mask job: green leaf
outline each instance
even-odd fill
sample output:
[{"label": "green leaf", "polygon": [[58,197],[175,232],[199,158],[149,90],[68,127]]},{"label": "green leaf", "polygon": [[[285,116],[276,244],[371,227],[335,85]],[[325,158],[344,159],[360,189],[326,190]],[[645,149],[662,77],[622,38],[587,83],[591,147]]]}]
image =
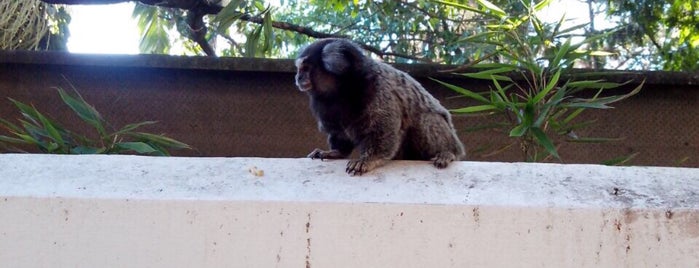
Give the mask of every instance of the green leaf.
[{"label": "green leaf", "polygon": [[532,134],[538,143],[546,149],[549,154],[560,160],[560,156],[559,156],[555,147],[549,138],[541,129],[536,127],[531,127],[530,130]]},{"label": "green leaf", "polygon": [[453,113],[459,114],[472,113],[482,112],[485,111],[496,110],[499,108],[493,105],[478,105],[476,106],[472,106],[449,110]]},{"label": "green leaf", "polygon": [[157,150],[146,143],[144,142],[120,142],[115,144],[115,146],[121,149],[134,151],[140,154],[147,154],[152,153],[157,151]]},{"label": "green leaf", "polygon": [[610,56],[617,55],[618,53],[606,51],[590,51],[588,54],[591,56]]},{"label": "green leaf", "polygon": [[[48,137],[55,141],[58,147],[56,148],[54,149],[63,148],[64,146],[64,142],[63,138],[57,129],[47,118],[37,111],[37,115],[48,135]],[[66,152],[69,150],[62,150],[60,151]]]},{"label": "green leaf", "polygon": [[29,143],[25,140],[2,135],[0,135],[0,141],[9,143],[14,144],[27,144]]},{"label": "green leaf", "polygon": [[35,108],[18,101],[15,100],[11,98],[8,99],[15,104],[15,106],[19,108],[21,112],[23,117],[31,122],[35,125],[39,125],[38,121],[39,121],[36,115],[37,112]]},{"label": "green leaf", "polygon": [[557,67],[561,65],[561,61],[567,54],[569,52],[571,47],[571,43],[570,39],[567,39],[565,43],[557,50],[553,60],[550,62],[551,66]]},{"label": "green leaf", "polygon": [[601,164],[606,165],[613,166],[617,166],[622,165],[628,162],[634,158],[640,153],[636,152],[629,155],[617,157],[615,158],[603,161]]},{"label": "green leaf", "polygon": [[550,4],[551,0],[543,0],[533,6],[533,8],[535,11],[539,11],[546,7]]},{"label": "green leaf", "polygon": [[4,127],[13,132],[23,132],[23,130],[14,124],[4,119],[0,118],[0,125],[4,126]]},{"label": "green leaf", "polygon": [[627,83],[603,82],[606,81],[601,79],[599,80],[585,80],[579,81],[569,82],[566,84],[568,87],[575,88],[583,88],[606,89],[615,88]]},{"label": "green leaf", "polygon": [[561,74],[561,69],[558,69],[551,79],[547,83],[545,88],[536,95],[534,97],[532,100],[535,103],[537,103],[547,96],[550,91],[557,85],[559,78]]},{"label": "green leaf", "polygon": [[509,134],[510,137],[521,137],[526,133],[529,128],[528,126],[524,124],[519,124],[521,125],[518,125],[511,130]]},{"label": "green leaf", "polygon": [[71,96],[64,91],[63,89],[56,87],[56,89],[64,102],[66,104],[82,119],[87,123],[95,128],[99,132],[102,137],[106,136],[106,131],[102,123],[103,120],[100,114],[79,95],[76,97]]},{"label": "green leaf", "polygon": [[436,1],[436,2],[447,5],[470,11],[473,12],[485,15],[489,15],[487,12],[468,6],[461,4],[445,1],[438,1],[440,0]]},{"label": "green leaf", "polygon": [[244,13],[238,11],[240,7],[244,0],[232,0],[229,4],[224,7],[214,18],[212,21],[213,24],[217,24],[217,31],[224,32],[228,28],[236,21],[244,15]]},{"label": "green leaf", "polygon": [[259,26],[258,25],[252,32],[247,35],[247,39],[245,45],[246,50],[245,51],[245,56],[249,57],[253,57],[257,56],[257,48],[262,32],[263,28]]},{"label": "green leaf", "polygon": [[70,151],[71,154],[100,154],[104,152],[105,150],[105,148],[92,147],[86,146],[79,146],[72,148]]},{"label": "green leaf", "polygon": [[486,98],[474,92],[455,85],[448,83],[432,78],[429,78],[432,80],[466,97],[485,103],[491,103]]},{"label": "green leaf", "polygon": [[494,80],[512,82],[511,78],[506,76],[489,74],[485,74],[478,72],[480,73],[466,73],[460,74],[460,75],[472,78],[487,80],[496,79]]},{"label": "green leaf", "polygon": [[613,108],[604,104],[606,103],[596,102],[570,102],[572,103],[567,103],[562,105],[563,107],[570,108],[582,108],[601,109],[608,109]]},{"label": "green leaf", "polygon": [[127,135],[140,139],[145,142],[148,142],[170,148],[179,149],[190,149],[192,148],[188,145],[179,141],[160,135],[153,134],[149,133],[137,132],[131,132]]},{"label": "green leaf", "polygon": [[492,3],[486,0],[477,0],[478,3],[483,6],[489,11],[499,18],[502,18],[507,16],[506,12],[501,9]]},{"label": "green leaf", "polygon": [[142,126],[147,125],[155,124],[158,122],[156,121],[145,121],[143,122],[136,123],[132,124],[129,124],[125,126],[119,130],[111,134],[110,136],[114,136],[123,134],[129,132],[130,132]]},{"label": "green leaf", "polygon": [[272,23],[271,10],[268,9],[264,14],[263,25],[263,35],[265,39],[264,47],[263,48],[263,52],[267,53],[268,51],[272,49],[274,40]]}]

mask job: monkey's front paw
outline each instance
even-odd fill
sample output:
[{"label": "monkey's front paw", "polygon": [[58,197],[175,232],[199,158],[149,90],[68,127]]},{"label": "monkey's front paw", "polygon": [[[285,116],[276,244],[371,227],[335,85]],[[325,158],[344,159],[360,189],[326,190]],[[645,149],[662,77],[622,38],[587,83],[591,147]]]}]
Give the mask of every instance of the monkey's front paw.
[{"label": "monkey's front paw", "polygon": [[441,168],[446,168],[449,164],[455,160],[456,160],[456,156],[453,153],[449,152],[441,152],[431,159],[433,161],[433,165],[438,168],[443,169]]},{"label": "monkey's front paw", "polygon": [[339,151],[335,150],[331,150],[327,151],[319,149],[316,148],[315,150],[310,153],[307,157],[313,159],[322,159],[320,160],[329,159],[338,159],[346,157],[339,152]]},{"label": "monkey's front paw", "polygon": [[367,160],[359,158],[361,159],[357,159],[349,160],[349,161],[346,168],[346,172],[352,176],[361,175],[366,172],[369,171],[369,165]]}]

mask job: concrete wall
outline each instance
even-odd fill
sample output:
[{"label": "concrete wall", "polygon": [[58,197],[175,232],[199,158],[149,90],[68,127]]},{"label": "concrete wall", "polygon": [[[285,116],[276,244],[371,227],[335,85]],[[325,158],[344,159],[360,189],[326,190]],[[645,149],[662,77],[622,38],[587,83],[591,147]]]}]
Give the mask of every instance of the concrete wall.
[{"label": "concrete wall", "polygon": [[147,157],[131,156],[73,156],[0,154],[0,267],[423,267],[699,267],[699,169],[647,167],[610,167],[593,165],[457,162],[444,170],[436,170],[426,162],[395,161],[362,177],[350,177],[344,173],[345,160],[321,162],[308,159]]},{"label": "concrete wall", "polygon": [[[52,86],[70,89],[72,85],[116,127],[129,123],[152,120],[161,122],[145,130],[169,135],[193,146],[197,150],[174,152],[182,156],[299,157],[307,155],[312,149],[326,146],[325,137],[317,131],[315,122],[309,111],[307,97],[295,88],[293,82],[294,65],[290,60],[269,60],[230,58],[182,57],[150,55],[83,55],[43,52],[0,51],[0,118],[14,118],[20,116],[6,97],[33,104],[47,114],[56,117],[73,129],[85,128],[67,107],[63,106]],[[616,109],[588,112],[580,121],[597,120],[596,124],[577,135],[585,137],[625,138],[620,141],[604,144],[581,144],[561,143],[560,153],[565,163],[600,163],[605,160],[638,153],[629,164],[638,165],[699,167],[699,74],[647,72],[607,78],[621,81],[646,79],[646,85],[640,94],[615,105]],[[469,161],[523,161],[517,144],[499,154],[490,154],[512,143],[505,133],[483,132],[465,132],[468,127],[493,123],[492,119],[477,117],[456,117],[455,123],[469,152]],[[437,73],[445,66],[425,65],[400,66],[414,76],[450,109],[472,104],[447,89],[432,82],[428,77],[436,77],[480,91],[489,89],[487,83]]]}]

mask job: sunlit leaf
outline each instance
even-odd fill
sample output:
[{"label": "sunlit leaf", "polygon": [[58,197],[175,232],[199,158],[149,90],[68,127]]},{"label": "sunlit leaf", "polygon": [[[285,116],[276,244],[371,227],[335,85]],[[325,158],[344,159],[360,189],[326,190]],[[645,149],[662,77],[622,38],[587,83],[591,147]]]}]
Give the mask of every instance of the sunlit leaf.
[{"label": "sunlit leaf", "polygon": [[486,0],[477,0],[477,2],[483,6],[489,11],[493,13],[495,15],[500,18],[507,16],[507,13],[492,3]]}]

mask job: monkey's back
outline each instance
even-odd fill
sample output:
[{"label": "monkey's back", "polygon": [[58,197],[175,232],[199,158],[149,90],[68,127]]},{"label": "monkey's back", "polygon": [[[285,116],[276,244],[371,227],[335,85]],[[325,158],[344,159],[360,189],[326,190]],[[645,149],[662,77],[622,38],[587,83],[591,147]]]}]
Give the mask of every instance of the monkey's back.
[{"label": "monkey's back", "polygon": [[378,97],[373,99],[377,106],[384,106],[376,108],[383,108],[395,111],[399,111],[404,118],[404,123],[411,124],[411,119],[416,118],[418,114],[427,113],[435,113],[440,115],[451,125],[451,118],[447,109],[443,107],[439,101],[435,98],[418,82],[412,77],[406,73],[382,62],[372,60],[369,64],[375,66],[368,68],[374,72],[370,82],[374,84],[375,93]]}]

